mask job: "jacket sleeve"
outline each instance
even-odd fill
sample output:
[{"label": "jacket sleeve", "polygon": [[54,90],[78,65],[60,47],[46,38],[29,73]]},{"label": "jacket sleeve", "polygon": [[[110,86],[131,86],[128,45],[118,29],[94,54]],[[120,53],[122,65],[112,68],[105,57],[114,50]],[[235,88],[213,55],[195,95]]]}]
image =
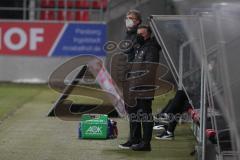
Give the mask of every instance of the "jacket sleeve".
[{"label": "jacket sleeve", "polygon": [[134,59],[135,54],[134,51],[134,47],[137,42],[136,41],[136,35],[134,34],[130,35],[129,34],[128,38],[125,38],[125,40],[131,41],[131,43],[130,47],[126,50],[124,52],[128,57],[128,62],[132,62]]},{"label": "jacket sleeve", "polygon": [[134,54],[135,56],[134,52],[134,48],[132,46],[131,48],[127,50],[124,52],[127,56],[128,58],[128,62],[132,62],[134,58]]}]

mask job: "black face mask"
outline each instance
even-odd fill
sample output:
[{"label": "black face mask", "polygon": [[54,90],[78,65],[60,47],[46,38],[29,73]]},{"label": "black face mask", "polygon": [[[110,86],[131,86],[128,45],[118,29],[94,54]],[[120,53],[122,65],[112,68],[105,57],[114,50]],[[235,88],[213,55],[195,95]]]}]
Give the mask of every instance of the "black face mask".
[{"label": "black face mask", "polygon": [[141,45],[143,45],[145,41],[143,36],[139,34],[137,36],[137,43]]}]

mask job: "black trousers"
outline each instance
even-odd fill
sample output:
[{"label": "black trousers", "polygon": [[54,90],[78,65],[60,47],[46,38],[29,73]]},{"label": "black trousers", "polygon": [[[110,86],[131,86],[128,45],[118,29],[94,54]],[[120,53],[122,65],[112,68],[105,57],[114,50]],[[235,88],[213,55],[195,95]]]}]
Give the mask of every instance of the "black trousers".
[{"label": "black trousers", "polygon": [[152,109],[152,100],[150,99],[137,99],[137,103],[135,107],[127,107],[128,112],[129,116],[129,120],[130,132],[129,141],[133,142],[134,143],[138,143],[141,141],[142,141],[147,144],[150,143],[150,142],[152,138],[153,122]]},{"label": "black trousers", "polygon": [[[160,118],[161,116],[161,114],[165,113],[173,115],[171,116],[176,116],[177,114],[181,114],[186,111],[187,111],[188,107],[189,107],[189,103],[186,95],[184,91],[180,90],[179,89],[176,93],[174,98],[170,100],[166,106],[159,114],[158,114]],[[171,117],[171,119],[170,123],[166,126],[165,125],[165,129],[169,131],[170,132],[174,132],[178,122],[176,119],[176,117]]]}]

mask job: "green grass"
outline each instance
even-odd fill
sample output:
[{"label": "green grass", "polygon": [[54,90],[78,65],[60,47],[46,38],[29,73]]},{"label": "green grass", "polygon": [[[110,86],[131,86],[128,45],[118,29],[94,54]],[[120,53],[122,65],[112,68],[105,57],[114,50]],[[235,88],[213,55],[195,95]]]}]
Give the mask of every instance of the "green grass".
[{"label": "green grass", "polygon": [[154,100],[152,104],[153,113],[154,112],[160,112],[162,108],[164,108],[167,104],[170,99],[174,97],[175,91],[173,90],[168,93],[163,95],[161,95],[159,96],[154,98]]},{"label": "green grass", "polygon": [[[14,84],[2,83],[0,86],[0,119],[4,120],[2,124],[0,124],[0,159],[35,159],[33,160],[52,159],[64,160],[71,159],[99,159],[103,160],[110,159],[122,159],[133,160],[137,159],[146,160],[150,159],[163,160],[194,160],[194,157],[190,156],[190,152],[194,149],[195,140],[191,130],[188,124],[183,124],[178,126],[175,133],[175,141],[160,141],[153,138],[152,143],[152,152],[135,152],[127,150],[121,150],[117,148],[118,144],[126,141],[128,134],[128,121],[121,119],[115,119],[118,121],[119,135],[118,139],[104,141],[82,140],[77,139],[76,129],[79,122],[68,122],[62,121],[56,118],[47,118],[46,115],[59,94],[49,88],[45,85],[38,85]],[[165,95],[162,95],[156,98],[153,103],[153,111],[156,112],[166,105],[169,99],[174,96],[174,90]],[[74,102],[89,103],[99,103],[99,100],[92,98],[80,96],[72,96],[70,97]],[[9,117],[8,120],[4,118]]]},{"label": "green grass", "polygon": [[[46,85],[19,84],[9,83],[0,83],[0,120],[2,120],[6,118],[10,115],[12,114],[19,108],[26,103],[30,101],[44,91],[47,91],[51,94],[46,98],[48,98],[50,103],[53,104],[59,94],[55,91],[51,89]],[[161,111],[161,110],[167,103],[169,99],[173,97],[175,92],[173,91],[172,91],[168,93],[154,98],[156,99],[153,102],[153,112],[155,113]],[[102,102],[101,100],[94,97],[94,95],[91,97],[82,96],[78,95],[73,95],[68,97],[68,99],[73,101],[74,103],[87,104],[101,104]],[[106,102],[109,103],[111,102]]]},{"label": "green grass", "polygon": [[40,85],[33,85],[23,84],[21,85],[17,84],[5,83],[1,83],[0,86],[0,120],[1,120],[7,117],[13,113],[13,112],[24,104],[32,100],[32,98],[39,94],[39,93],[45,89],[46,89],[46,86]]},{"label": "green grass", "polygon": [[[50,94],[45,101],[49,100],[51,102],[49,103],[54,103],[59,93],[51,89],[46,85],[23,84],[5,83],[0,83],[0,120],[2,120],[13,114],[15,111],[26,103],[30,101],[35,97],[39,95],[40,93],[44,91],[48,91]],[[89,104],[100,104],[101,102],[102,101],[93,97],[80,96],[78,95],[72,95],[74,96],[69,96],[68,100],[72,100],[74,103]]]}]

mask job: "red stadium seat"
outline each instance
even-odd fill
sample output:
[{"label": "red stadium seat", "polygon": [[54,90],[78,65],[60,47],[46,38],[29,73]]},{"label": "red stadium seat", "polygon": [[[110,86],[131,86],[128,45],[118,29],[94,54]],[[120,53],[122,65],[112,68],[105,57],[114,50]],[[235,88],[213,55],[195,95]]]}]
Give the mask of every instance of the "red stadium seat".
[{"label": "red stadium seat", "polygon": [[198,124],[200,123],[200,117],[198,112],[195,111],[197,110],[195,110],[191,107],[189,107],[188,112],[190,115],[193,121]]},{"label": "red stadium seat", "polygon": [[53,8],[55,5],[55,1],[53,0],[41,0],[40,2],[40,6],[43,8]]},{"label": "red stadium seat", "polygon": [[76,18],[74,18],[78,21],[89,21],[89,11],[85,10],[86,11],[77,11],[76,14]]},{"label": "red stadium seat", "polygon": [[41,11],[40,15],[40,19],[43,20],[54,20],[55,18],[54,11],[52,10],[43,10],[45,11]]},{"label": "red stadium seat", "polygon": [[64,0],[58,0],[58,7],[60,8],[64,8],[65,4]]},{"label": "red stadium seat", "polygon": [[92,8],[97,9],[106,9],[107,8],[108,0],[96,0],[92,2]]},{"label": "red stadium seat", "polygon": [[41,8],[42,7],[46,7],[48,4],[47,0],[41,0],[40,3]]},{"label": "red stadium seat", "polygon": [[76,1],[72,0],[74,1],[70,0],[68,0],[67,2],[67,6],[68,8],[72,8],[75,7],[75,3],[74,2]]},{"label": "red stadium seat", "polygon": [[206,129],[206,134],[208,138],[215,137],[216,135],[216,134],[215,130],[211,129]]},{"label": "red stadium seat", "polygon": [[76,8],[89,8],[90,7],[90,3],[86,0],[76,0]]},{"label": "red stadium seat", "polygon": [[57,6],[60,8],[65,8],[66,5],[67,8],[71,8],[75,7],[75,3],[74,2],[76,1],[72,0],[67,0],[65,5],[65,0],[58,0]]},{"label": "red stadium seat", "polygon": [[78,1],[73,0],[67,0],[65,5],[65,0],[57,0],[59,1],[51,0],[41,0],[40,5],[42,8],[52,8],[56,6],[60,8],[64,8],[65,6],[69,8],[71,8],[75,7],[75,3],[73,3]]},{"label": "red stadium seat", "polygon": [[65,18],[69,21],[71,21],[75,20],[75,12],[73,11],[67,11],[67,18]]},{"label": "red stadium seat", "polygon": [[83,11],[82,15],[83,13],[82,17],[82,21],[89,21],[89,12],[90,11],[87,10]]},{"label": "red stadium seat", "polygon": [[61,21],[66,20],[71,21],[75,20],[75,12],[73,11],[66,11],[68,12],[61,10],[60,10],[56,13],[59,13],[57,15],[57,19]]},{"label": "red stadium seat", "polygon": [[100,8],[101,5],[99,1],[97,0],[96,0],[92,2],[92,8],[96,9]]},{"label": "red stadium seat", "polygon": [[76,14],[76,19],[77,21],[81,21],[81,11],[77,11]]},{"label": "red stadium seat", "polygon": [[41,20],[45,20],[47,16],[46,15],[46,11],[41,11],[40,14],[40,18]]},{"label": "red stadium seat", "polygon": [[57,19],[60,20],[64,20],[65,19],[65,15],[64,11],[60,10],[57,12]]}]

